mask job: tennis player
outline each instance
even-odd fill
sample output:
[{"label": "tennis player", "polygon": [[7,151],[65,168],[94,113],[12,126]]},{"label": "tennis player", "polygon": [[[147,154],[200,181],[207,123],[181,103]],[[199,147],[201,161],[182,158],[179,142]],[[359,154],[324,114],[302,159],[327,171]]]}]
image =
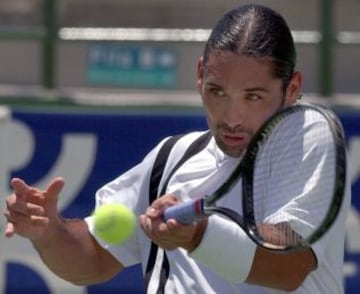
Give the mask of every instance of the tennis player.
[{"label": "tennis player", "polygon": [[[83,220],[63,219],[56,210],[57,200],[64,185],[63,178],[55,178],[44,192],[29,186],[22,179],[13,179],[11,183],[14,191],[7,199],[7,208],[5,215],[8,221],[5,234],[9,237],[17,234],[31,240],[43,261],[55,274],[75,284],[88,285],[106,281],[128,266],[141,264],[144,272],[147,293],[256,293],[343,294],[343,266],[345,221],[350,201],[350,183],[347,181],[346,199],[339,216],[330,231],[310,248],[298,252],[279,254],[257,247],[236,224],[215,214],[190,225],[182,225],[172,218],[164,224],[161,216],[165,207],[213,192],[229,175],[239,161],[251,138],[265,120],[277,111],[296,102],[302,91],[302,74],[295,70],[296,53],[291,33],[285,21],[277,12],[259,5],[246,5],[238,7],[224,15],[215,26],[197,66],[197,87],[202,99],[212,137],[205,147],[183,164],[169,180],[165,194],[149,204],[149,184],[152,167],[163,141],[145,156],[142,162],[99,189],[96,195],[96,206],[117,202],[127,204],[139,217],[139,225],[134,236],[120,246],[109,245],[96,238],[93,231],[93,220],[91,216]],[[311,179],[317,169],[327,169],[321,157],[323,144],[314,147],[304,146],[307,151],[302,159],[291,162],[294,171]],[[177,142],[169,155],[159,187],[160,192],[166,176],[191,143],[200,136],[202,132],[193,132],[186,135]],[[300,124],[289,125],[289,132],[293,133],[296,143],[302,144],[304,136],[310,136],[316,128],[317,120],[313,119]],[[240,183],[222,200],[221,205],[241,211],[241,187]],[[312,190],[305,186],[300,192],[304,200],[297,207],[307,213],[316,213],[311,206]],[[263,189],[275,188],[265,191],[276,191],[277,182],[286,180],[286,175],[279,173],[268,174],[268,185]],[[294,194],[295,180],[288,183],[287,199]],[[290,142],[283,145],[284,150],[291,151]],[[280,208],[287,205],[287,201],[278,204]]]}]

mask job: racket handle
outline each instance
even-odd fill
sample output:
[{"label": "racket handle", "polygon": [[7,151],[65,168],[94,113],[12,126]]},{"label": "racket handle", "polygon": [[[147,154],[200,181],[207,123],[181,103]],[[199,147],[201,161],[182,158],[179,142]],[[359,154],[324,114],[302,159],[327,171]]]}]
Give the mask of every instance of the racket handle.
[{"label": "racket handle", "polygon": [[204,216],[203,205],[204,207],[203,199],[194,199],[196,200],[192,200],[184,202],[178,205],[176,205],[169,207],[164,211],[163,216],[163,220],[166,221],[173,218],[183,224],[189,224],[197,220],[203,216]]}]

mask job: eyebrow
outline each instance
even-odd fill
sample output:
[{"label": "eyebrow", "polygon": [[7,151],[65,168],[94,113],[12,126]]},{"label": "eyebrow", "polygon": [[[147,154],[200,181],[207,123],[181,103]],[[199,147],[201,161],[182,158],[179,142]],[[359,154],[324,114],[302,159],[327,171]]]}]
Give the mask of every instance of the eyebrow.
[{"label": "eyebrow", "polygon": [[[257,87],[250,87],[243,90],[246,92],[262,92],[267,93],[270,91],[267,89],[259,86]],[[206,82],[205,83],[206,86],[210,86],[220,88],[224,89],[223,88],[222,86],[210,81]]]},{"label": "eyebrow", "polygon": [[208,86],[212,86],[216,87],[223,88],[222,86],[213,82],[209,81],[205,81],[205,85]]},{"label": "eyebrow", "polygon": [[268,89],[261,87],[252,87],[250,88],[246,88],[245,91],[248,92],[264,92],[268,93],[269,91]]}]

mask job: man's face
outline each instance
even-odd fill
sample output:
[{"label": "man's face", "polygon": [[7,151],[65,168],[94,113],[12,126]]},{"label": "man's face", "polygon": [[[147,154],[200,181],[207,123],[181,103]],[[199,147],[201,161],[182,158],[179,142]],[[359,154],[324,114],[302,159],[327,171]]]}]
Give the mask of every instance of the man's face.
[{"label": "man's face", "polygon": [[228,155],[235,157],[241,156],[245,150],[250,140],[266,119],[280,109],[295,102],[300,90],[301,77],[296,78],[294,87],[294,81],[290,82],[288,89],[285,93],[282,89],[282,83],[281,79],[275,79],[272,75],[271,68],[272,64],[268,61],[236,54],[229,52],[221,52],[217,54],[211,54],[205,67],[200,59],[198,66],[198,76],[197,85],[202,98],[208,124],[213,133],[218,146]]}]

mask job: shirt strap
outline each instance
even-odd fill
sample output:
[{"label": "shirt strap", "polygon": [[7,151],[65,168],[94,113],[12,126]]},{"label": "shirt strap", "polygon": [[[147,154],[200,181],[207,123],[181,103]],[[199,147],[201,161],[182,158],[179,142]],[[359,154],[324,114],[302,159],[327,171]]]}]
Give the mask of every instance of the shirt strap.
[{"label": "shirt strap", "polygon": [[[170,153],[173,147],[178,140],[185,135],[178,135],[170,137],[161,147],[154,162],[150,177],[149,194],[149,205],[159,196],[164,194],[170,179],[175,172],[185,161],[205,148],[209,142],[212,136],[210,131],[207,131],[192,142],[181,158],[171,170],[163,185],[160,193],[158,193],[159,189],[159,186],[167,160]],[[145,287],[147,290],[153,271],[159,247],[152,241],[144,279],[145,281]],[[160,275],[159,286],[156,294],[164,293],[164,289],[166,281],[169,275],[169,263],[165,252],[164,251],[163,261]]]}]

